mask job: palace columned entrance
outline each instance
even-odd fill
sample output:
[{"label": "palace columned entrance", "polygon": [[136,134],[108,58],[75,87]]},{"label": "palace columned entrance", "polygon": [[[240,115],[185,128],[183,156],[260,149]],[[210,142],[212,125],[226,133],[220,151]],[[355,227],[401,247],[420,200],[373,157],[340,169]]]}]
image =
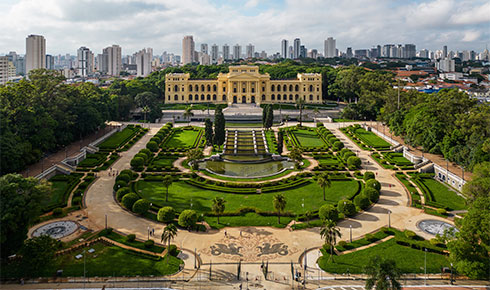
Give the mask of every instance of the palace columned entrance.
[{"label": "palace columned entrance", "polygon": [[242,96],[242,103],[246,103],[246,96]]}]

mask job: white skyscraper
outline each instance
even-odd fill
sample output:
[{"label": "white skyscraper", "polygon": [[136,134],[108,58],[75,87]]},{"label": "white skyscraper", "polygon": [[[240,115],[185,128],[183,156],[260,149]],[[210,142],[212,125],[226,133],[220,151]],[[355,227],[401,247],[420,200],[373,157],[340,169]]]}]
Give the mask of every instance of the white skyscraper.
[{"label": "white skyscraper", "polygon": [[254,56],[254,54],[255,50],[254,45],[250,44],[246,46],[246,58],[253,58]]},{"label": "white skyscraper", "polygon": [[113,46],[105,48],[103,52],[102,66],[104,70],[102,71],[107,72],[108,75],[116,76],[120,76],[119,75],[122,69],[122,60],[121,47],[117,45],[113,45]]},{"label": "white skyscraper", "polygon": [[219,56],[219,49],[218,45],[214,44],[211,47],[211,62],[214,64],[216,64],[218,60]]},{"label": "white skyscraper", "polygon": [[29,35],[26,39],[26,54],[25,58],[26,74],[28,74],[30,70],[42,68],[46,68],[46,42],[44,37],[39,35]]},{"label": "white skyscraper", "polygon": [[241,57],[241,45],[237,44],[233,47],[233,59],[235,60],[239,60]]},{"label": "white skyscraper", "polygon": [[153,52],[152,48],[144,48],[144,49],[140,51],[135,54],[135,60],[136,66],[137,76],[144,77],[148,76],[152,71],[152,67],[151,65],[153,56]]},{"label": "white skyscraper", "polygon": [[336,53],[336,40],[332,37],[328,37],[327,40],[324,41],[324,57],[327,58],[332,58],[337,56]]},{"label": "white skyscraper", "polygon": [[288,40],[284,39],[281,42],[281,57],[285,59],[288,58]]},{"label": "white skyscraper", "polygon": [[301,46],[301,42],[299,38],[295,38],[297,39],[294,39],[293,48],[293,57],[294,59],[298,59],[300,56],[300,52],[301,52],[300,48]]},{"label": "white skyscraper", "polygon": [[80,47],[77,52],[78,74],[81,77],[86,77],[94,71],[94,56],[92,52],[88,48],[84,47]]},{"label": "white skyscraper", "polygon": [[8,71],[9,65],[8,57],[6,56],[0,56],[0,85],[7,83],[9,75]]},{"label": "white skyscraper", "polygon": [[182,44],[182,50],[183,48],[182,57],[182,65],[189,64],[195,61],[194,55],[195,49],[195,44],[193,40],[193,35],[189,35],[184,37]]},{"label": "white skyscraper", "polygon": [[224,46],[223,44],[223,58],[225,61],[230,59],[230,49],[229,45],[225,44]]}]

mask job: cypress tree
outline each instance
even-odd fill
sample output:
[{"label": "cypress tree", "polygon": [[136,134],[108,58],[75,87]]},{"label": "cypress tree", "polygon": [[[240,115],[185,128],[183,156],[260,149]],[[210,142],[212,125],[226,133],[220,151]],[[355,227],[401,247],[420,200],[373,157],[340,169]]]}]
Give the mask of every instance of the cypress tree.
[{"label": "cypress tree", "polygon": [[273,123],[274,116],[273,111],[273,107],[269,105],[267,108],[266,118],[266,122],[265,126],[268,130],[269,129],[272,127]]},{"label": "cypress tree", "polygon": [[205,119],[205,137],[207,145],[209,146],[213,144],[213,125],[210,119]]},{"label": "cypress tree", "polygon": [[267,103],[263,108],[262,115],[262,123],[264,128],[267,128],[267,114],[269,106]]},{"label": "cypress tree", "polygon": [[220,146],[224,143],[225,135],[225,119],[222,110],[220,106],[218,106],[215,111],[214,133],[214,144]]},{"label": "cypress tree", "polygon": [[283,133],[284,132],[280,131],[278,133],[277,151],[280,156],[282,154],[283,144]]}]

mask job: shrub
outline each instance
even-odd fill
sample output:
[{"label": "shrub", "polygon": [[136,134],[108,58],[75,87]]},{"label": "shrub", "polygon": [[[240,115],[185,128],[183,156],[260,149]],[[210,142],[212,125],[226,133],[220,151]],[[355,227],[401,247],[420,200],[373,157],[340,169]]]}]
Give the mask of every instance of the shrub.
[{"label": "shrub", "polygon": [[366,240],[370,242],[372,242],[376,240],[375,236],[372,234],[366,234],[365,237]]},{"label": "shrub", "polygon": [[171,244],[168,248],[168,254],[175,257],[177,256],[179,252],[176,245]]},{"label": "shrub", "polygon": [[138,199],[133,205],[132,210],[133,212],[141,215],[145,213],[149,210],[150,205],[149,201],[148,201],[144,199]]},{"label": "shrub", "polygon": [[154,241],[152,240],[148,240],[144,242],[144,247],[146,248],[150,248],[154,245]]},{"label": "shrub", "polygon": [[366,187],[370,187],[375,189],[380,192],[381,186],[380,182],[374,179],[370,179],[366,181]]},{"label": "shrub", "polygon": [[335,221],[339,220],[338,219],[338,211],[334,206],[329,204],[324,204],[326,205],[321,206],[319,210],[319,216],[322,220],[329,219]]},{"label": "shrub", "polygon": [[137,239],[136,238],[135,234],[130,234],[126,237],[126,241],[129,242],[133,242]]},{"label": "shrub", "polygon": [[349,158],[348,156],[347,163],[349,167],[357,168],[360,168],[362,163],[361,159],[359,157],[355,156],[350,156]]},{"label": "shrub", "polygon": [[153,141],[151,141],[147,143],[146,148],[153,152],[159,151],[158,150],[158,146],[157,142]]},{"label": "shrub", "polygon": [[363,178],[366,182],[367,181],[371,179],[375,179],[375,175],[374,173],[370,171],[366,171],[364,174]]},{"label": "shrub", "polygon": [[324,126],[322,122],[317,122],[316,125],[316,127],[323,127]]},{"label": "shrub", "polygon": [[129,176],[132,179],[134,179],[136,174],[134,172],[129,169],[125,169],[126,170],[122,170],[120,173],[120,175],[124,174]]},{"label": "shrub", "polygon": [[116,181],[122,180],[126,182],[127,184],[131,179],[131,177],[129,175],[125,174],[119,174],[116,179]]},{"label": "shrub", "polygon": [[157,143],[157,144],[161,143],[161,138],[157,135],[156,135],[149,140]]},{"label": "shrub", "polygon": [[446,209],[442,208],[438,208],[437,211],[438,214],[442,215],[446,215],[447,213]]},{"label": "shrub", "polygon": [[338,211],[342,213],[347,216],[353,216],[355,213],[356,215],[356,208],[352,201],[348,200],[340,200],[338,204]]},{"label": "shrub", "polygon": [[132,209],[133,206],[136,201],[140,199],[139,198],[136,194],[136,193],[131,192],[123,196],[121,203],[122,203],[124,207],[128,209]]},{"label": "shrub", "polygon": [[73,197],[72,201],[72,205],[77,205],[81,206],[82,204],[82,197],[80,196],[76,196],[78,197]]},{"label": "shrub", "polygon": [[116,197],[117,201],[121,201],[124,196],[130,192],[130,191],[129,187],[123,187],[119,189],[116,193]]},{"label": "shrub", "polygon": [[57,217],[62,215],[63,213],[63,212],[62,208],[55,208],[54,210],[53,208],[52,214]]},{"label": "shrub", "polygon": [[344,147],[344,144],[340,141],[335,141],[333,144],[333,149],[336,151],[338,151]]},{"label": "shrub", "polygon": [[175,218],[175,212],[173,208],[169,206],[165,207],[163,207],[159,209],[157,216],[157,219],[158,221],[167,223],[173,221]]},{"label": "shrub", "polygon": [[147,156],[149,159],[152,155],[153,157],[153,154],[150,150],[145,148],[146,149],[142,149],[138,152],[140,153],[144,153],[143,154],[147,155]]},{"label": "shrub", "polygon": [[131,160],[130,164],[132,168],[142,168],[144,164],[144,159],[140,157],[135,157]]},{"label": "shrub", "polygon": [[134,157],[134,158],[139,157],[143,159],[144,161],[144,163],[146,163],[148,159],[148,156],[146,154],[142,153],[137,153]]},{"label": "shrub", "polygon": [[178,223],[178,224],[183,227],[189,229],[193,227],[197,221],[198,217],[196,212],[193,210],[183,210],[179,216]]},{"label": "shrub", "polygon": [[109,227],[110,228],[104,229],[100,232],[101,237],[102,236],[106,236],[111,234],[113,230],[113,229]]},{"label": "shrub", "polygon": [[369,199],[366,195],[362,194],[355,196],[354,201],[355,205],[359,207],[364,210],[368,208],[369,207],[371,203]]},{"label": "shrub", "polygon": [[375,188],[369,187],[365,187],[363,191],[365,196],[369,199],[369,201],[373,202],[373,203],[378,201],[379,199],[379,190],[378,192]]},{"label": "shrub", "polygon": [[345,248],[347,246],[347,242],[343,240],[340,241],[336,244],[340,247]]},{"label": "shrub", "polygon": [[415,232],[414,232],[410,230],[404,230],[404,233],[406,237],[410,239],[414,239],[416,236]]},{"label": "shrub", "polygon": [[121,180],[118,181],[117,180],[113,188],[115,191],[116,189],[116,191],[120,189],[120,188],[127,187],[128,185],[125,181]]}]

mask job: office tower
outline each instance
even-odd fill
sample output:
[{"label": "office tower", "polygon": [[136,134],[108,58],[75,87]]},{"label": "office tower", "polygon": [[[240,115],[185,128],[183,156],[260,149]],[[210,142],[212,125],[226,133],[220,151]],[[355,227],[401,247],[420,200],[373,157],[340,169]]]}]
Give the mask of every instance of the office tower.
[{"label": "office tower", "polygon": [[347,47],[346,53],[346,57],[348,58],[352,58],[353,56],[352,47]]},{"label": "office tower", "polygon": [[44,37],[40,35],[29,35],[26,39],[26,53],[25,57],[26,73],[27,74],[34,69],[46,68],[46,42]]},{"label": "office tower", "polygon": [[78,65],[77,68],[77,72],[78,76],[82,77],[86,77],[94,71],[94,59],[93,61],[94,56],[90,49],[86,47],[80,47],[77,52],[77,61]]},{"label": "office tower", "polygon": [[307,52],[307,57],[309,57],[315,59],[318,57],[318,53],[317,49],[312,49]]},{"label": "office tower", "polygon": [[201,48],[200,52],[203,53],[208,54],[208,44],[204,43],[202,44],[201,44],[200,48],[201,46]]},{"label": "office tower", "polygon": [[288,58],[288,40],[284,39],[281,42],[281,57],[285,59]]},{"label": "office tower", "polygon": [[296,59],[300,57],[300,52],[301,42],[299,38],[295,38],[293,44],[293,59]]},{"label": "office tower", "polygon": [[260,58],[265,59],[267,58],[267,53],[263,50],[260,54]]},{"label": "office tower", "polygon": [[426,49],[422,49],[421,51],[420,49],[419,56],[421,58],[429,58],[429,51]]},{"label": "office tower", "polygon": [[9,63],[8,58],[7,56],[0,56],[0,85],[3,85],[7,83],[9,75],[8,72]]},{"label": "office tower", "polygon": [[238,44],[236,44],[233,48],[233,59],[235,60],[239,60],[241,57],[241,46]]},{"label": "office tower", "polygon": [[54,57],[51,55],[47,54],[46,57],[46,69],[50,70],[54,70]]},{"label": "office tower", "polygon": [[103,51],[102,66],[105,72],[109,75],[115,76],[119,76],[120,73],[122,69],[122,62],[121,47],[117,45],[113,45],[113,46],[105,48]]},{"label": "office tower", "polygon": [[224,46],[223,44],[223,57],[224,61],[230,60],[230,49],[229,45],[225,44]]},{"label": "office tower", "polygon": [[250,44],[246,46],[246,58],[253,58],[254,56],[255,49],[253,45],[251,44]]},{"label": "office tower", "polygon": [[293,46],[289,46],[288,51],[288,58],[292,59],[293,57],[294,59],[294,51]]},{"label": "office tower", "polygon": [[300,48],[300,52],[299,57],[302,58],[306,58],[307,50],[305,46],[303,45],[301,45]]},{"label": "office tower", "polygon": [[442,58],[447,58],[448,56],[448,54],[447,45],[444,45],[443,48],[442,54]]},{"label": "office tower", "polygon": [[404,57],[410,59],[410,58],[414,58],[416,55],[416,45],[412,44],[405,44],[404,51]]},{"label": "office tower", "polygon": [[214,64],[216,64],[218,60],[219,56],[219,49],[217,45],[215,44],[213,44],[211,48],[211,62]]},{"label": "office tower", "polygon": [[145,48],[135,54],[135,60],[137,76],[141,77],[145,77],[149,75],[152,71],[152,67],[151,65],[153,57],[153,49],[151,48]]},{"label": "office tower", "polygon": [[327,40],[324,41],[324,57],[327,58],[332,58],[337,56],[336,53],[336,40],[332,37],[328,37]]},{"label": "office tower", "polygon": [[182,64],[184,65],[189,64],[195,61],[194,52],[195,54],[195,44],[192,35],[188,35],[183,38],[182,45]]},{"label": "office tower", "polygon": [[359,49],[354,51],[356,59],[357,58],[367,58],[368,56],[368,50],[366,49]]}]

